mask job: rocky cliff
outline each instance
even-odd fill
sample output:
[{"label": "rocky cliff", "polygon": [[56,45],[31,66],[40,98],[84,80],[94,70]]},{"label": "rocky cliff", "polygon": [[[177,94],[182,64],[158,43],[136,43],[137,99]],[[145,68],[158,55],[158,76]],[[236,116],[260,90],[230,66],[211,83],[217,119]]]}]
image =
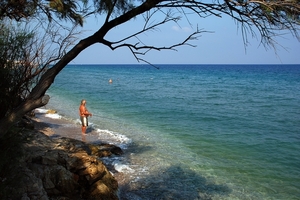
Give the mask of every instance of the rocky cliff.
[{"label": "rocky cliff", "polygon": [[[39,200],[56,199],[64,200],[95,199],[103,200],[106,199],[112,200],[117,199],[118,183],[98,157],[109,156],[113,154],[121,154],[122,150],[118,147],[106,144],[87,144],[83,142],[69,138],[52,138],[38,131],[25,129],[18,133],[23,139],[21,150],[24,154],[18,161],[17,166],[13,174],[5,177],[1,172],[0,183],[5,194],[5,199]],[[13,186],[10,180],[18,180]]]}]

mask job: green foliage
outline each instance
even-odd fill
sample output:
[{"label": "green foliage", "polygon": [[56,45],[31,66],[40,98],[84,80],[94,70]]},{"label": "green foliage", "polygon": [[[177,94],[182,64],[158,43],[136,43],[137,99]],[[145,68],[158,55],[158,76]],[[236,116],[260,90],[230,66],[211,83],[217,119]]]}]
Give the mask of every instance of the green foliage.
[{"label": "green foliage", "polygon": [[118,14],[122,14],[127,11],[134,8],[134,2],[136,1],[128,0],[94,0],[94,4],[97,9],[98,12],[101,13],[113,13],[117,15]]},{"label": "green foliage", "polygon": [[1,0],[0,3],[0,19],[3,18],[8,17],[12,19],[12,18],[18,21],[19,20],[22,18],[26,18],[31,16],[34,15],[35,12],[37,7],[38,0],[28,0],[24,1],[14,0]]},{"label": "green foliage", "polygon": [[18,0],[0,0],[0,20],[7,18],[14,19],[17,21],[19,21],[24,18],[28,18],[37,16],[40,17],[44,14],[46,15],[49,21],[53,21],[53,15],[56,15],[60,19],[69,20],[77,24],[83,25],[83,18],[82,16],[87,5],[88,0],[45,0],[47,1],[39,0],[26,0],[22,1]]},{"label": "green foliage", "polygon": [[0,25],[0,75],[0,91],[1,89],[0,98],[0,118],[4,117],[7,113],[20,103],[28,91],[30,86],[33,82],[33,79],[29,79],[31,71],[30,71],[32,67],[29,61],[30,52],[28,52],[29,46],[35,34],[31,32],[28,33],[20,28],[8,23],[2,22]]},{"label": "green foliage", "polygon": [[[81,0],[77,1],[71,0],[47,0],[49,3],[49,5],[53,12],[57,15],[59,19],[64,19],[74,21],[76,24],[83,25],[83,18],[81,14],[83,14],[84,11],[83,11],[87,4],[88,0]],[[50,20],[52,19],[51,12],[47,12],[47,14]],[[82,10],[81,11],[79,10],[82,6]]]}]

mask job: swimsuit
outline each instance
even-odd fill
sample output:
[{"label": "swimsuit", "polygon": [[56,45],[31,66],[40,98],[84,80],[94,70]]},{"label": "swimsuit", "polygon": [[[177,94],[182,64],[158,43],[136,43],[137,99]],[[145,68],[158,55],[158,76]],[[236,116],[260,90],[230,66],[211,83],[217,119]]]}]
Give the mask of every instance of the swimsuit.
[{"label": "swimsuit", "polygon": [[82,126],[88,126],[88,118],[85,116],[80,116],[80,121],[81,119]]}]

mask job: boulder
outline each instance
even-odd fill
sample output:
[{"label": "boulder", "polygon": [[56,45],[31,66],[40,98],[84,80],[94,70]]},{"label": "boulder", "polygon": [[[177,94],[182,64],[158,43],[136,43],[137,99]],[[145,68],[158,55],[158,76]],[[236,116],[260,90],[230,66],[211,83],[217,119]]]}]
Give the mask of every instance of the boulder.
[{"label": "boulder", "polygon": [[37,199],[41,200],[56,199],[68,199],[72,200],[89,199],[118,199],[117,193],[118,187],[118,183],[99,158],[99,156],[117,154],[112,152],[113,145],[103,146],[94,144],[88,145],[80,141],[68,138],[52,139],[40,132],[32,130],[27,132],[25,138],[27,138],[23,146],[25,155],[20,161],[19,168],[21,176],[19,176],[19,186],[15,189],[13,193],[8,195],[10,199],[28,199],[32,200]]},{"label": "boulder", "polygon": [[121,148],[111,144],[98,144],[100,145],[94,144],[89,144],[88,146],[91,151],[91,154],[95,155],[99,157],[105,157],[113,155],[111,154],[118,155],[122,155],[123,153],[122,149]]}]

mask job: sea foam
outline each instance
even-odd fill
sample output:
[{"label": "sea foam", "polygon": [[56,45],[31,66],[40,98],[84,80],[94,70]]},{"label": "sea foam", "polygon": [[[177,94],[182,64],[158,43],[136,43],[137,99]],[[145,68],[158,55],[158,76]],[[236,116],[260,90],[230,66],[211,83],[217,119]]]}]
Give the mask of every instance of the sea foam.
[{"label": "sea foam", "polygon": [[45,114],[48,112],[48,109],[36,108],[35,111],[36,113],[40,113]]},{"label": "sea foam", "polygon": [[125,149],[129,146],[128,145],[132,142],[132,140],[124,135],[109,130],[97,129],[96,130],[96,131],[99,135],[99,139],[102,138],[104,138],[111,143],[114,144],[118,145],[120,148]]},{"label": "sea foam", "polygon": [[62,117],[58,114],[47,114],[44,116],[50,118],[55,119],[61,119]]},{"label": "sea foam", "polygon": [[56,113],[52,113],[48,112],[51,110],[47,109],[38,108],[34,110],[36,111],[34,112],[38,113],[45,114],[45,118],[46,117],[54,119],[61,119],[62,117],[62,116]]},{"label": "sea foam", "polygon": [[119,161],[115,161],[111,164],[113,165],[115,170],[119,172],[127,172],[125,171],[132,173],[135,171],[127,165],[125,164],[123,164]]}]

